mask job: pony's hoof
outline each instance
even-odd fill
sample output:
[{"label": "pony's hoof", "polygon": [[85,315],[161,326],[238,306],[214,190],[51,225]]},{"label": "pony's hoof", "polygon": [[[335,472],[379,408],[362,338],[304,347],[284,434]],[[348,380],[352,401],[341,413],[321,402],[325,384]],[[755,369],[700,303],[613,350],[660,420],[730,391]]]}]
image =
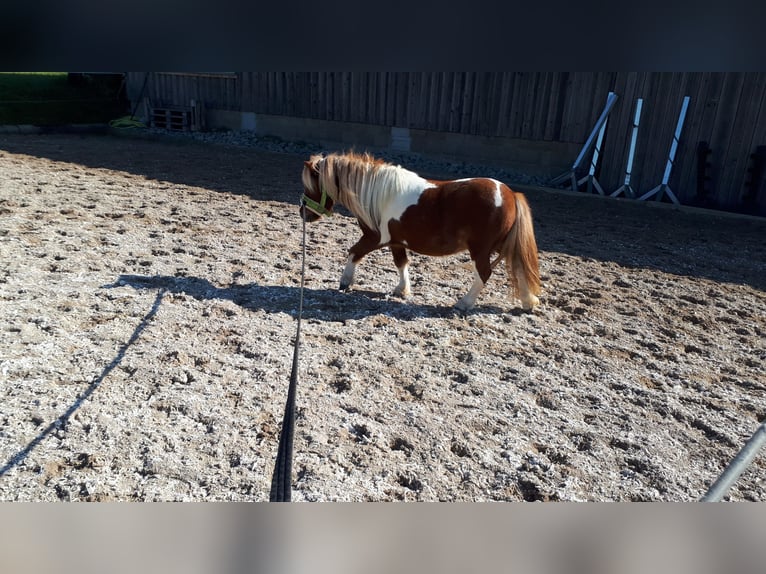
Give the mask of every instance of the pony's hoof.
[{"label": "pony's hoof", "polygon": [[400,298],[404,299],[408,298],[411,294],[411,291],[408,289],[401,289],[397,288],[393,291],[393,295]]},{"label": "pony's hoof", "polygon": [[465,314],[473,307],[473,303],[467,302],[461,299],[454,305],[454,309],[459,312]]},{"label": "pony's hoof", "polygon": [[531,312],[534,308],[540,304],[539,298],[537,296],[531,295],[530,298],[522,301],[522,309],[525,311]]},{"label": "pony's hoof", "polygon": [[344,291],[349,290],[353,283],[354,283],[353,278],[349,279],[345,277],[342,276],[340,280],[339,287],[340,290]]}]

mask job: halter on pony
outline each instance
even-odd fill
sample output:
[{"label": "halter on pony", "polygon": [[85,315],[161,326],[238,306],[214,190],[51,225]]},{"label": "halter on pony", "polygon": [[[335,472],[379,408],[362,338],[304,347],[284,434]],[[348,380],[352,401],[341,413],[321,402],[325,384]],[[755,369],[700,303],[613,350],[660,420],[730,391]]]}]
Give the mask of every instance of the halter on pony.
[{"label": "halter on pony", "polygon": [[304,193],[301,200],[305,207],[320,217],[324,215],[331,216],[334,214],[326,208],[326,203],[328,196],[324,187],[322,187],[320,201],[318,202],[309,197]]}]

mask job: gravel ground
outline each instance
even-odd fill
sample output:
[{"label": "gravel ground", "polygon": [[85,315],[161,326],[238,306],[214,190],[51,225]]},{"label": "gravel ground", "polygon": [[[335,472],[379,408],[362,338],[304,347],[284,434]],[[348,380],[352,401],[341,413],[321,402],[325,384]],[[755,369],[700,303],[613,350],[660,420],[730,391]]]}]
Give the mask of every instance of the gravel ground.
[{"label": "gravel ground", "polygon": [[[405,302],[391,295],[398,278],[387,252],[372,253],[359,268],[353,291],[336,291],[347,249],[360,235],[356,223],[345,214],[310,225],[295,448],[294,501],[471,501],[692,501],[702,495],[766,415],[766,252],[764,220],[687,211],[526,187],[541,181],[513,171],[403,154],[386,157],[428,176],[491,175],[525,191],[534,212],[544,282],[540,308],[528,315],[507,298],[503,271],[494,275],[472,312],[460,316],[450,307],[471,285],[466,256],[412,259],[413,296]],[[290,369],[299,295],[301,236],[297,209],[302,161],[319,148],[264,139],[234,139],[232,134],[205,134],[203,142],[157,135],[155,140],[110,136],[0,135],[0,500],[267,500]],[[730,500],[766,500],[763,456],[758,459],[730,491]]]}]

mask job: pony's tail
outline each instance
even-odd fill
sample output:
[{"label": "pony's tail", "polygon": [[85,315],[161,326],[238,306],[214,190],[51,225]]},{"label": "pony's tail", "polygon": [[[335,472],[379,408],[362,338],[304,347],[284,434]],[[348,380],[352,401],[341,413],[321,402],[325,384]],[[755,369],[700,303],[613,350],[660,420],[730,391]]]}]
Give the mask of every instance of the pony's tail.
[{"label": "pony's tail", "polygon": [[505,241],[503,253],[513,297],[520,299],[524,309],[529,310],[540,303],[537,296],[541,291],[537,243],[535,238],[531,210],[524,195],[518,192],[514,192],[516,212],[516,219]]}]

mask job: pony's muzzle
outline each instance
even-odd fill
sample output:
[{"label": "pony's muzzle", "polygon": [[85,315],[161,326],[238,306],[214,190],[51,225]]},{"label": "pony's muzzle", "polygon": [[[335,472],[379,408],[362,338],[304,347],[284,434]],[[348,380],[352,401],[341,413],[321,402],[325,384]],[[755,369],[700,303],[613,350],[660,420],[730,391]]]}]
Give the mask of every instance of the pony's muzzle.
[{"label": "pony's muzzle", "polygon": [[301,198],[301,201],[305,209],[314,213],[319,217],[326,215],[327,216],[332,216],[332,202],[324,189],[322,188],[320,200],[316,201],[304,193]]},{"label": "pony's muzzle", "polygon": [[311,223],[319,219],[320,219],[321,215],[317,213],[313,210],[308,207],[305,202],[301,201],[299,212],[303,220],[307,222],[307,223]]}]

